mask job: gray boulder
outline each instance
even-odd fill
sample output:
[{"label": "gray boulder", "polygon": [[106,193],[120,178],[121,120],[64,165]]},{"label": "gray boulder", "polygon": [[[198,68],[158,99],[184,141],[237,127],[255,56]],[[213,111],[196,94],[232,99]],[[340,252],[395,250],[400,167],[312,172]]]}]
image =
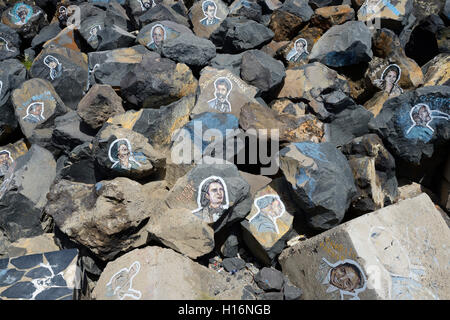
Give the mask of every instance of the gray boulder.
[{"label": "gray boulder", "polygon": [[283,287],[284,282],[284,278],[282,273],[274,268],[270,268],[264,267],[256,274],[254,279],[258,286],[262,289],[267,292],[276,291],[281,291]]},{"label": "gray boulder", "polygon": [[20,49],[21,41],[19,36],[14,29],[4,24],[0,23],[0,61],[7,59],[14,58],[20,54]]},{"label": "gray boulder", "polygon": [[92,154],[92,145],[90,142],[86,142],[77,146],[66,155],[63,154],[57,161],[57,180],[66,179],[64,180],[89,184],[94,184],[101,180],[95,166],[95,160]]},{"label": "gray boulder", "polygon": [[[198,219],[186,209],[171,209],[165,208],[165,210],[160,210],[151,215],[146,227],[150,237],[160,242],[166,246],[193,259],[203,256],[213,251],[215,245],[213,229],[205,222]],[[161,193],[167,192],[164,188],[159,191]]]},{"label": "gray boulder", "polygon": [[284,300],[300,300],[301,297],[303,293],[301,289],[295,286],[285,284],[283,288]]},{"label": "gray boulder", "polygon": [[332,228],[336,226],[343,220],[345,213],[356,194],[356,188],[351,169],[345,157],[335,146],[330,143],[323,143],[302,142],[298,143],[292,143],[280,151],[280,167],[287,180],[292,185],[293,199],[305,214],[308,224],[315,229],[324,230]]},{"label": "gray boulder", "polygon": [[130,70],[135,65],[141,63],[143,56],[150,53],[142,44],[128,48],[123,48],[119,49],[95,52],[91,52],[88,54],[89,68],[89,79],[86,88],[86,92],[94,83],[103,84],[107,84],[116,88],[120,87],[120,83],[123,78]]},{"label": "gray boulder", "polygon": [[78,114],[74,111],[71,111],[63,115],[55,118],[55,127],[52,133],[52,146],[57,149],[58,149],[67,154],[75,147],[86,142],[90,142],[94,139],[93,135],[88,134],[82,131],[82,121]]},{"label": "gray boulder", "polygon": [[352,169],[359,196],[353,201],[350,209],[353,213],[362,214],[372,212],[392,204],[396,202],[399,194],[395,168],[395,159],[384,146],[380,138],[375,134],[368,134],[352,140],[343,146],[341,150],[346,156]]},{"label": "gray boulder", "polygon": [[241,70],[240,75],[243,80],[252,85],[260,89],[262,93],[268,93],[273,91],[280,87],[286,75],[283,63],[271,57],[265,53],[259,50],[250,50],[243,53],[242,57]]},{"label": "gray boulder", "polygon": [[122,105],[122,100],[112,88],[110,85],[101,85],[95,84],[81,100],[77,107],[77,112],[78,114],[88,126],[94,130],[101,128],[103,124],[111,117],[125,112]]},{"label": "gray boulder", "polygon": [[[104,261],[111,260],[118,254],[145,244],[147,239],[147,233],[144,227],[146,222],[153,212],[160,210],[161,198],[156,196],[161,188],[161,182],[153,182],[143,185],[126,178],[117,178],[109,181],[101,181],[94,185],[71,182],[66,180],[61,180],[52,187],[48,195],[48,202],[45,208],[45,213],[53,218],[57,227],[73,241],[87,247],[100,259]],[[151,193],[154,197],[147,197]]]},{"label": "gray boulder", "polygon": [[78,104],[82,97],[87,84],[88,76],[88,67],[86,55],[80,52],[63,47],[53,47],[49,46],[41,51],[41,53],[36,57],[30,70],[30,73],[33,78],[40,78],[50,81],[58,94],[67,106],[74,110]]},{"label": "gray boulder", "polygon": [[273,31],[261,24],[243,17],[231,17],[224,20],[218,28],[211,35],[209,39],[215,44],[217,48],[221,50],[225,53],[238,53],[247,50],[257,48],[271,41],[274,35]]},{"label": "gray boulder", "polygon": [[365,134],[369,133],[369,121],[373,118],[373,114],[362,106],[354,105],[333,116],[335,117],[330,123],[325,125],[325,141],[332,143],[338,147],[340,147],[354,138],[362,136]]},{"label": "gray boulder", "polygon": [[151,52],[143,57],[141,63],[135,65],[122,79],[120,83],[122,97],[131,104],[140,108],[157,108],[163,105],[166,105],[178,100],[184,96],[195,93],[198,87],[197,82],[188,66],[184,64],[178,63],[166,58],[162,58],[156,53]]},{"label": "gray boulder", "polygon": [[42,28],[38,34],[32,39],[31,46],[32,48],[36,48],[41,45],[42,45],[49,40],[57,36],[62,30],[59,25],[59,23],[53,23],[49,25]]},{"label": "gray boulder", "polygon": [[274,41],[280,41],[291,40],[311,18],[313,16],[314,12],[308,4],[308,0],[286,0],[281,6],[277,6],[270,17],[270,28],[275,32]]},{"label": "gray boulder", "polygon": [[167,20],[172,21],[176,23],[184,25],[189,28],[189,22],[187,18],[182,15],[178,13],[173,9],[163,4],[158,4],[147,11],[139,17],[139,22],[144,26],[153,22]]},{"label": "gray boulder", "polygon": [[373,55],[371,48],[372,46],[372,38],[371,33],[367,26],[362,22],[358,21],[349,21],[341,25],[334,26],[327,31],[323,35],[314,45],[314,46],[309,57],[310,62],[318,61],[330,67],[341,67],[353,65],[361,63],[368,62],[372,59]]},{"label": "gray boulder", "polygon": [[136,36],[121,28],[115,25],[110,26],[105,26],[102,30],[98,31],[97,36],[98,42],[97,49],[98,51],[107,50],[111,50],[119,48],[127,48],[133,45],[136,40]]},{"label": "gray boulder", "polygon": [[448,142],[450,138],[449,108],[450,90],[448,86],[429,86],[410,91],[387,101],[378,115],[370,121],[370,128],[376,132],[383,140],[386,146],[395,157],[414,165],[420,165],[422,161],[428,158],[432,158],[433,154],[448,149]]},{"label": "gray boulder", "polygon": [[226,69],[230,71],[237,76],[240,76],[241,69],[242,57],[243,53],[238,53],[240,54],[217,54],[214,58],[210,60],[210,66],[216,69]]},{"label": "gray boulder", "polygon": [[0,228],[10,242],[13,242],[20,238],[36,236],[43,233],[40,220],[45,206],[48,202],[46,196],[56,176],[56,163],[51,153],[45,149],[34,144],[27,153],[13,162],[0,187]]},{"label": "gray boulder", "polygon": [[222,264],[224,268],[227,272],[235,272],[240,270],[244,268],[246,264],[245,261],[239,258],[233,257],[235,258],[225,258],[222,262]]},{"label": "gray boulder", "polygon": [[165,41],[162,47],[162,55],[175,61],[187,64],[187,65],[195,67],[202,67],[208,64],[210,60],[216,56],[216,49],[213,43],[206,39],[198,37],[192,34],[187,33],[182,36]]},{"label": "gray boulder", "polygon": [[0,118],[0,140],[7,138],[18,126],[18,122],[15,117],[14,112],[14,108],[11,101],[11,93],[27,79],[27,72],[25,66],[16,59],[8,59],[0,62],[0,80],[1,84],[0,95],[0,112],[2,115]]}]

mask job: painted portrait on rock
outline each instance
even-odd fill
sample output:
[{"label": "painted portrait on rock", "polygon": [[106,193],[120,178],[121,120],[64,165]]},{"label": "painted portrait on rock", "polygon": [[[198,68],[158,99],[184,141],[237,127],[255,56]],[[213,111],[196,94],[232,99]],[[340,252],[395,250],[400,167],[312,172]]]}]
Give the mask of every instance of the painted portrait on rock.
[{"label": "painted portrait on rock", "polygon": [[92,42],[95,45],[99,44],[98,43],[98,32],[102,30],[102,26],[99,24],[98,24],[91,26],[89,29],[89,36],[87,40],[88,42]]},{"label": "painted portrait on rock", "polygon": [[388,97],[395,97],[400,95],[403,93],[403,89],[398,85],[401,75],[401,68],[396,64],[391,64],[382,72],[381,78],[374,81],[375,86],[382,90],[390,96]]},{"label": "painted portrait on rock", "polygon": [[163,44],[167,37],[167,33],[165,27],[161,24],[155,24],[152,28],[150,34],[151,39],[149,43],[147,45],[148,48],[152,50],[161,50]]},{"label": "painted portrait on rock", "polygon": [[141,298],[142,294],[139,290],[133,289],[133,280],[135,276],[139,273],[140,269],[140,265],[139,261],[135,261],[129,268],[123,268],[113,275],[109,281],[106,286],[107,288],[106,296],[111,297],[117,297],[121,300],[127,297],[137,300]]},{"label": "painted portrait on rock", "polygon": [[209,224],[215,223],[224,213],[229,207],[229,197],[226,183],[223,178],[216,176],[210,176],[202,181],[198,186],[197,195],[197,202],[198,208],[192,211],[193,214]]},{"label": "painted portrait on rock", "polygon": [[407,250],[402,244],[400,240],[396,238],[389,229],[381,226],[375,226],[370,229],[368,241],[371,245],[373,250],[376,254],[376,259],[388,274],[390,278],[388,282],[388,299],[393,300],[439,299],[434,293],[422,283],[423,276],[426,276],[426,269],[421,265],[416,265],[412,263]]},{"label": "painted portrait on rock", "polygon": [[397,117],[396,122],[401,130],[404,137],[410,140],[418,140],[428,144],[436,135],[450,125],[450,99],[446,98],[421,96],[414,105],[405,105],[397,111]]},{"label": "painted portrait on rock", "polygon": [[142,166],[135,158],[132,149],[132,147],[128,139],[122,138],[121,139],[117,139],[112,142],[109,148],[108,155],[109,158],[112,163],[111,169],[120,170],[135,170]]},{"label": "painted portrait on rock", "polygon": [[200,23],[205,26],[209,26],[218,24],[222,20],[216,15],[217,13],[217,5],[214,1],[210,0],[205,0],[207,1],[203,1],[202,5],[203,15],[204,13],[204,18],[200,20]]},{"label": "painted portrait on rock", "polygon": [[67,21],[68,17],[67,8],[64,6],[60,6],[58,10],[58,20],[61,22],[65,23]]},{"label": "painted portrait on rock", "polygon": [[306,60],[307,59],[309,54],[308,49],[308,44],[307,40],[303,38],[300,38],[295,41],[294,46],[289,52],[286,57],[286,60],[290,62],[295,62],[295,63]]},{"label": "painted portrait on rock", "polygon": [[61,76],[63,70],[62,65],[57,58],[52,55],[48,55],[44,58],[43,62],[49,69],[49,76],[51,80],[55,80],[57,78]]},{"label": "painted portrait on rock", "polygon": [[6,175],[11,166],[14,161],[12,157],[11,158],[11,153],[7,150],[0,150],[0,177],[2,177]]},{"label": "painted portrait on rock", "polygon": [[18,26],[20,26],[24,25],[29,22],[30,19],[34,16],[38,15],[41,11],[35,12],[34,13],[33,7],[27,4],[20,2],[21,3],[16,3],[12,9],[9,12],[10,19],[12,23]]},{"label": "painted portrait on rock", "polygon": [[210,109],[213,109],[222,112],[231,112],[231,104],[229,100],[229,96],[232,90],[232,82],[226,77],[220,77],[215,80],[214,85],[214,99],[212,99],[207,102]]},{"label": "painted portrait on rock", "polygon": [[146,11],[156,5],[154,1],[155,0],[137,0],[135,1],[139,2],[141,10],[144,11]]},{"label": "painted portrait on rock", "polygon": [[426,132],[425,136],[433,135],[434,131],[433,127],[430,125],[432,121],[438,119],[448,121],[450,121],[450,115],[446,113],[442,112],[438,110],[431,110],[427,104],[423,103],[419,103],[412,108],[410,112],[411,126],[407,130],[405,136],[421,136],[413,131],[419,131]]},{"label": "painted portrait on rock", "polygon": [[26,110],[26,114],[23,118],[24,121],[30,123],[36,124],[45,121],[44,112],[44,106],[45,108],[44,102],[33,102],[28,106]]},{"label": "painted portrait on rock", "polygon": [[254,205],[257,209],[257,213],[249,219],[249,223],[260,233],[267,232],[281,234],[277,223],[277,219],[281,217],[285,212],[285,207],[283,203],[278,195],[272,194],[274,195],[266,195],[259,197],[254,200]]},{"label": "painted portrait on rock", "polygon": [[160,52],[164,43],[165,42],[171,39],[174,39],[180,36],[181,34],[188,33],[192,34],[192,31],[188,28],[182,25],[177,24],[171,21],[161,21],[163,22],[154,23],[144,26],[141,30],[137,37],[137,41],[151,50]]},{"label": "painted portrait on rock", "polygon": [[360,265],[355,261],[350,259],[340,260],[334,263],[329,261],[323,257],[319,265],[319,269],[316,278],[323,286],[326,286],[326,293],[330,293],[339,292],[339,296],[341,300],[360,300],[358,295],[362,292],[366,290],[367,279]]}]

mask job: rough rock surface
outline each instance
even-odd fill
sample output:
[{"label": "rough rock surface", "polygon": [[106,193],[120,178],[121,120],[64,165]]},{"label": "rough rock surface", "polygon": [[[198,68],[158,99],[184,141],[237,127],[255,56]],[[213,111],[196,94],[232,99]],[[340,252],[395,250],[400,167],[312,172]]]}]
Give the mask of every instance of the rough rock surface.
[{"label": "rough rock surface", "polygon": [[[450,226],[450,111],[449,106],[450,0],[0,0],[0,299],[233,299],[237,300],[364,299],[449,298],[446,233],[442,226]],[[78,282],[75,289],[60,276],[69,269]],[[16,261],[31,261],[29,267],[15,267]],[[178,313],[193,314],[187,304]],[[53,269],[68,262],[66,271]],[[443,217],[444,224],[437,223],[435,216]],[[287,255],[294,263],[286,268]],[[253,315],[263,310],[254,305]],[[55,252],[47,256],[38,249]]]},{"label": "rough rock surface", "polygon": [[[218,273],[194,262],[188,258],[167,249],[151,246],[145,248],[133,250],[107,265],[94,290],[93,295],[96,300],[159,300],[164,299],[168,300],[181,299],[185,300],[238,299],[242,297],[243,286],[233,279],[227,282],[223,273]],[[130,280],[128,286],[116,281],[117,277],[125,277]]]},{"label": "rough rock surface", "polygon": [[[160,182],[149,183],[143,186],[136,182],[125,178],[117,178],[110,181],[101,181],[94,185],[76,183],[65,180],[61,180],[52,187],[48,196],[48,203],[45,209],[46,214],[51,215],[59,229],[69,237],[86,246],[100,258],[107,261],[112,259],[118,254],[142,245],[146,242],[147,234],[143,228],[150,215],[160,209],[162,195],[155,194],[160,188]],[[154,192],[155,197],[150,199],[144,195]]]},{"label": "rough rock surface", "polygon": [[[349,207],[352,200],[356,193],[356,188],[350,167],[344,155],[330,143],[323,143],[302,142],[290,144],[280,151],[280,165],[286,179],[291,185],[294,199],[307,216],[308,223],[314,228],[319,229],[329,229],[339,224],[342,220],[346,211]],[[331,194],[339,194],[339,196],[331,196]]]},{"label": "rough rock surface", "polygon": [[[283,272],[291,282],[303,290],[304,299],[348,300],[352,299],[369,300],[410,300],[421,299],[426,300],[445,299],[449,298],[448,283],[439,281],[442,274],[446,274],[444,265],[440,261],[448,261],[448,250],[437,250],[447,244],[450,239],[450,230],[426,193],[411,199],[405,200],[350,221],[340,226],[285,250],[279,257]],[[350,273],[353,280],[345,283],[339,273],[344,270]],[[312,277],[304,277],[311,273]],[[434,258],[427,258],[430,254]],[[430,283],[437,283],[436,287]]]}]

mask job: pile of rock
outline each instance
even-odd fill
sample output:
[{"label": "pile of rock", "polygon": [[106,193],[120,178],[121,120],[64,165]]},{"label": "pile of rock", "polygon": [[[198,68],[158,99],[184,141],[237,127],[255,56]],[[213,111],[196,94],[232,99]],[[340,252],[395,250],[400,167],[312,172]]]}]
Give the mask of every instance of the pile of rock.
[{"label": "pile of rock", "polygon": [[450,154],[449,1],[397,0],[225,0],[177,1],[171,0],[31,1],[0,1],[0,299],[231,299],[256,300],[341,299],[446,299],[450,298],[449,270]]}]

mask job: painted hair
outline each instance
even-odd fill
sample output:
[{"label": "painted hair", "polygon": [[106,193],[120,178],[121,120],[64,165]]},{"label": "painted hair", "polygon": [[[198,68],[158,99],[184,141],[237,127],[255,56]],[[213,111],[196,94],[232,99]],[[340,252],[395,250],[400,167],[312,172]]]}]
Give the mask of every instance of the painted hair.
[{"label": "painted hair", "polygon": [[51,62],[57,62],[55,63],[59,64],[59,62],[55,57],[51,55],[47,55],[44,59],[44,65],[45,63],[48,67]]},{"label": "painted hair", "polygon": [[202,5],[202,8],[204,12],[206,12],[209,6],[214,6],[215,10],[217,7],[217,6],[213,1],[207,0],[208,1],[204,1]]},{"label": "painted hair", "polygon": [[163,25],[158,23],[159,24],[155,24],[152,28],[151,30],[151,34],[152,38],[153,36],[154,31],[158,28],[161,28],[163,32],[164,38],[165,41],[166,39],[166,31]]},{"label": "painted hair", "polygon": [[118,152],[119,148],[121,145],[125,145],[127,148],[129,152],[129,155],[132,156],[132,151],[130,141],[129,143],[128,139],[122,138],[121,139],[117,139],[111,143],[108,154],[109,158],[112,162],[116,162],[119,161],[118,156]]},{"label": "painted hair", "polygon": [[345,263],[339,266],[339,267],[341,266],[348,267],[352,268],[357,276],[358,276],[359,281],[357,287],[354,289],[358,289],[363,287],[365,282],[363,277],[362,274],[361,269],[360,271],[359,267],[352,263],[347,262]]},{"label": "painted hair", "polygon": [[295,45],[299,42],[303,43],[306,48],[307,46],[307,41],[305,39],[301,38],[300,38],[295,41]]},{"label": "painted hair", "polygon": [[[38,106],[43,107],[43,103],[41,102],[35,102],[31,104],[30,104],[27,109],[27,113],[32,112],[30,111],[35,111]],[[41,112],[42,114],[43,109]]]},{"label": "painted hair", "polygon": [[257,206],[261,209],[263,209],[271,204],[276,200],[277,200],[276,197],[272,196],[265,196],[257,201]]},{"label": "painted hair", "polygon": [[230,91],[232,86],[230,80],[226,78],[218,78],[215,82],[215,86],[217,89],[218,85],[225,85],[227,89],[227,93],[228,92]]},{"label": "painted hair", "polygon": [[395,71],[397,76],[396,75],[396,79],[395,83],[397,83],[399,81],[401,74],[401,69],[398,65],[394,64],[392,64],[388,66],[384,71],[381,78],[384,80],[387,75],[390,71]]},{"label": "painted hair", "polygon": [[[210,201],[206,196],[208,193],[210,184],[213,183],[218,183],[223,187],[224,187],[222,181],[219,179],[215,178],[211,178],[203,184],[201,190],[200,189],[201,194],[200,201],[200,205],[201,207],[205,207],[209,205]],[[223,200],[223,203],[226,203],[226,194]]]}]

